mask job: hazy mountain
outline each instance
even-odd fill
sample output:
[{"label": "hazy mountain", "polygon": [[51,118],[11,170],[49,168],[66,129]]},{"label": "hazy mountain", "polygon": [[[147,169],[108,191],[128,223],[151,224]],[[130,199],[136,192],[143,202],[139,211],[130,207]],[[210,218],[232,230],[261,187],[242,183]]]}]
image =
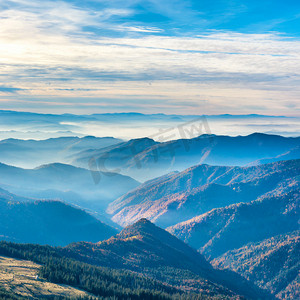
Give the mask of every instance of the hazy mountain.
[{"label": "hazy mountain", "polygon": [[18,202],[27,202],[34,201],[34,199],[30,199],[25,197],[18,196],[5,190],[5,189],[0,188],[0,197],[2,200]]},{"label": "hazy mountain", "polygon": [[258,243],[250,243],[241,248],[226,252],[225,254],[213,260],[213,265],[219,268],[228,268],[242,275],[252,281],[261,287],[267,289],[281,299],[299,299],[300,294],[299,287],[299,277],[300,259],[299,255],[300,251],[300,231],[296,231],[289,233],[273,237],[262,241]]},{"label": "hazy mountain", "polygon": [[160,226],[165,227],[184,221],[207,212],[215,208],[227,206],[231,204],[243,202],[250,202],[273,190],[280,189],[282,184],[288,179],[298,181],[297,176],[300,176],[300,160],[292,160],[257,166],[247,167],[233,167],[200,165],[192,167],[179,173],[171,173],[165,176],[147,182],[134,189],[110,204],[107,212],[112,215],[112,220],[121,225],[126,225],[131,224],[143,217],[150,219]]},{"label": "hazy mountain", "polygon": [[250,242],[258,242],[263,240],[280,234],[284,234],[299,229],[299,186],[299,180],[287,180],[283,184],[259,199],[248,203],[241,203],[232,205],[222,208],[216,208],[207,213],[203,214],[185,222],[180,223],[167,229],[171,233],[198,249],[208,257],[213,258],[217,257],[230,250],[242,247]]},{"label": "hazy mountain", "polygon": [[70,206],[58,201],[29,201],[20,202],[18,196],[7,193],[7,198],[3,189],[0,195],[0,239],[10,241],[25,243],[33,243],[55,245],[63,246],[76,241],[89,241],[94,242],[106,239],[117,233],[117,230],[101,222],[82,210]]},{"label": "hazy mountain", "polygon": [[[257,131],[267,133],[288,136],[299,136],[299,118],[295,117],[271,116],[253,114],[245,115],[232,115],[228,114],[218,115],[178,115],[156,114],[126,113],[110,113],[85,115],[63,114],[46,114],[15,111],[0,110],[0,139],[11,138],[11,137],[25,139],[31,138],[40,139],[63,136],[82,136],[92,134],[98,136],[112,136],[121,137],[127,139],[156,136],[157,138],[162,137],[163,141],[167,137],[172,137],[167,140],[181,138],[186,138],[181,130],[182,128],[191,131],[192,127],[197,127],[198,135],[211,132],[219,135],[221,134],[234,136],[239,134],[246,135]],[[162,135],[162,131],[167,133]],[[205,124],[205,128],[201,126]]]},{"label": "hazy mountain", "polygon": [[70,203],[77,204],[83,207],[99,211],[104,210],[108,203],[127,192],[131,189],[136,187],[140,184],[130,177],[118,174],[108,173],[92,172],[86,169],[76,167],[64,164],[55,163],[53,164],[44,165],[34,169],[25,169],[9,166],[4,164],[0,164],[0,185],[11,192],[22,196],[47,199],[60,199]]},{"label": "hazy mountain", "polygon": [[[99,168],[117,169],[122,173],[130,176],[140,181],[148,180],[176,170],[180,171],[192,166],[202,163],[212,165],[233,166],[244,166],[263,159],[271,159],[282,155],[283,159],[286,153],[300,146],[300,138],[289,138],[273,135],[255,133],[247,136],[239,136],[235,137],[225,136],[219,136],[206,134],[195,138],[187,139],[180,139],[167,142],[156,142],[148,138],[131,140],[114,146],[98,150],[84,151],[75,155],[72,164],[87,168],[91,159],[94,159]],[[293,158],[300,158],[297,151],[293,153]]]},{"label": "hazy mountain", "polygon": [[76,137],[69,137],[53,138],[45,140],[31,140],[9,139],[0,141],[0,162],[11,165],[28,168],[36,167],[42,164],[57,162],[62,162],[66,163],[70,162],[69,156],[84,150],[96,148],[98,149],[120,143],[123,140],[112,138],[113,137],[98,138],[90,136],[80,138]]},{"label": "hazy mountain", "polygon": [[253,163],[256,164],[263,164],[270,163],[278,161],[285,160],[299,159],[300,157],[300,146],[297,147],[292,149],[284,153],[272,158],[259,160]]},{"label": "hazy mountain", "polygon": [[93,149],[80,152],[72,156],[73,159],[71,163],[74,165],[87,168],[90,164],[92,159],[95,163],[94,169],[104,171],[118,172],[124,174],[132,174],[128,176],[135,178],[140,178],[136,180],[143,180],[145,176],[145,172],[149,172],[148,177],[156,177],[151,174],[156,174],[156,166],[151,166],[151,171],[150,169],[146,170],[138,157],[138,153],[143,153],[145,150],[150,148],[158,144],[158,143],[153,140],[149,138],[143,138],[139,139],[135,139],[115,145],[108,147],[100,149]]}]

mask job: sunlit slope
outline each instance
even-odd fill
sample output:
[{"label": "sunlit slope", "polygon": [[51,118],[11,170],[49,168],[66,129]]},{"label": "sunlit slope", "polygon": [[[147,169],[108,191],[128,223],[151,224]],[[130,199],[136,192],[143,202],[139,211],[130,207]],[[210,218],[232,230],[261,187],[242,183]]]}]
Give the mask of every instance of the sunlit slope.
[{"label": "sunlit slope", "polygon": [[22,260],[0,256],[0,286],[6,290],[20,296],[27,297],[31,299],[38,299],[42,297],[56,296],[65,297],[70,297],[73,299],[90,295],[86,292],[67,285],[57,284],[51,283],[41,279],[38,277],[38,273],[41,266],[40,265],[30,261]]}]

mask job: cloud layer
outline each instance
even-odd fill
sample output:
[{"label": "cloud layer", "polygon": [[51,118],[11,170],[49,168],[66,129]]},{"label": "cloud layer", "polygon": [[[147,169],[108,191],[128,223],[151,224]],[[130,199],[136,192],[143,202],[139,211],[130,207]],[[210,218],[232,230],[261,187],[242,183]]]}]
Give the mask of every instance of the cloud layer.
[{"label": "cloud layer", "polygon": [[[0,7],[0,101],[1,108],[59,112],[130,111],[196,114],[225,113],[252,113],[297,115],[299,111],[300,79],[300,39],[275,32],[261,33],[243,33],[235,31],[217,30],[204,30],[175,34],[175,27],[171,27],[177,14],[167,0],[164,6],[157,1],[146,1],[158,11],[165,11],[164,17],[172,21],[151,24],[138,21],[139,11],[135,7],[141,1],[131,1],[125,6],[119,5],[117,0],[112,7],[105,1],[96,1],[98,6],[78,6],[77,2],[43,1],[43,8],[38,1],[17,0],[7,2]],[[210,23],[195,16],[196,12],[179,0],[186,16],[201,23]]]}]

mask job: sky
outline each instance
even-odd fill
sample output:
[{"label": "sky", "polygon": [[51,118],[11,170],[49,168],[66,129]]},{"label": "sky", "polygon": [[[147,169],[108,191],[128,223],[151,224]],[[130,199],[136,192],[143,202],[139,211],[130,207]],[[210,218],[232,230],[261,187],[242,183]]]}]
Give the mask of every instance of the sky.
[{"label": "sky", "polygon": [[179,114],[252,114],[300,116],[300,0],[295,0],[227,0],[204,1],[196,0],[143,0],[86,0],[46,1],[30,0],[0,0],[0,109],[49,113],[84,113],[129,112]]}]

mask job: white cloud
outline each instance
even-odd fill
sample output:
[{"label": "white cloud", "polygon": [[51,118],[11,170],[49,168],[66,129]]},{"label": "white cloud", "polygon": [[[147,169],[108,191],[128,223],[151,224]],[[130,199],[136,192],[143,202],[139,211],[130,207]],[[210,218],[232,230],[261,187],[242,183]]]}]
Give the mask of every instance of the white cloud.
[{"label": "white cloud", "polygon": [[114,27],[115,30],[126,31],[138,32],[145,33],[156,33],[163,32],[163,30],[159,28],[155,27],[141,26],[132,26],[121,25]]},{"label": "white cloud", "polygon": [[[122,24],[116,24],[110,21],[110,17],[117,15],[132,15],[131,9],[108,9],[96,12],[81,8],[62,2],[44,1],[42,9],[39,2],[19,0],[9,9],[0,12],[0,80],[4,86],[23,89],[18,91],[18,97],[46,97],[54,99],[50,102],[55,104],[56,98],[63,97],[88,104],[91,99],[119,99],[120,103],[129,103],[128,99],[140,99],[140,108],[145,103],[150,104],[152,99],[166,99],[157,104],[158,109],[181,110],[193,113],[194,109],[183,105],[184,101],[189,101],[201,110],[205,109],[209,112],[214,113],[223,109],[229,112],[242,110],[241,100],[249,112],[257,112],[257,106],[265,112],[293,114],[297,113],[300,87],[300,41],[283,37],[278,34],[247,34],[213,31],[204,35],[191,37],[159,36],[150,34],[161,32],[160,28]],[[84,32],[85,25],[100,29],[133,32],[134,36],[109,38],[92,32]]]}]

